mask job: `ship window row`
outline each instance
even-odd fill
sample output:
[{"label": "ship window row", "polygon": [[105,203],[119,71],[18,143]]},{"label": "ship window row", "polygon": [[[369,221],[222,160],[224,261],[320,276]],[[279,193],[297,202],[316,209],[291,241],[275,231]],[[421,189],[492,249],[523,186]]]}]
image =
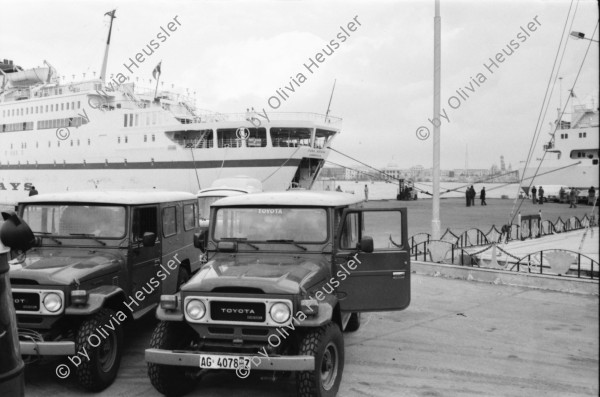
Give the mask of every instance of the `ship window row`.
[{"label": "ship window row", "polygon": [[587,133],[585,132],[580,132],[579,134],[579,138],[585,138],[587,135]]},{"label": "ship window row", "polygon": [[66,127],[78,127],[84,124],[87,124],[88,120],[82,117],[76,116],[78,117],[72,117],[60,119],[47,120],[43,120],[38,122],[38,129],[46,129]]},{"label": "ship window row", "polygon": [[5,132],[24,131],[33,130],[34,123],[32,122],[21,122],[17,123],[12,123],[2,124],[1,127],[1,132]]},{"label": "ship window row", "polygon": [[[128,143],[129,141],[128,136],[126,135],[122,137],[121,136],[117,136],[117,142],[118,144],[123,143]],[[151,141],[154,142],[155,142],[156,138],[155,134],[151,134],[150,137]],[[144,135],[143,138],[143,142],[148,142],[148,135]]]},{"label": "ship window row", "polygon": [[590,149],[592,150],[577,150],[571,151],[570,156],[572,159],[581,158],[579,159],[584,158],[591,159],[598,158],[598,150]]},{"label": "ship window row", "polygon": [[560,139],[568,139],[568,134],[566,133],[562,134],[560,134]]},{"label": "ship window row", "polygon": [[155,125],[163,123],[170,118],[165,113],[161,112],[146,112],[141,114],[137,113],[127,113],[123,115],[123,127],[131,127],[144,126]]},{"label": "ship window row", "polygon": [[36,114],[54,112],[59,111],[80,109],[81,105],[81,101],[73,101],[69,102],[64,102],[53,104],[42,105],[16,108],[3,110],[2,115],[3,117],[20,116],[32,114]]},{"label": "ship window row", "polygon": [[[81,146],[81,142],[80,138],[75,140],[71,139],[67,145],[67,142],[63,140],[59,140],[55,141],[56,145],[56,147],[61,147],[61,142],[63,143],[63,147],[68,147]],[[20,142],[20,148],[23,149],[27,149],[27,142]],[[39,140],[35,142],[35,147],[36,149],[40,148]],[[48,141],[47,143],[47,147],[50,148],[52,147],[52,142],[54,141]],[[87,145],[91,147],[91,139],[87,139]],[[10,149],[14,149],[14,143],[10,143]]]},{"label": "ship window row", "polygon": [[259,148],[268,146],[268,135],[270,136],[272,147],[307,147],[324,148],[336,132],[318,129],[315,131],[314,144],[311,145],[312,128],[303,128],[287,127],[279,128],[271,127],[268,134],[266,128],[251,128],[241,127],[239,128],[229,128],[217,129],[215,133],[212,129],[202,130],[192,130],[176,131],[172,132],[171,139],[180,145],[186,148],[213,148],[215,139],[217,148]]}]

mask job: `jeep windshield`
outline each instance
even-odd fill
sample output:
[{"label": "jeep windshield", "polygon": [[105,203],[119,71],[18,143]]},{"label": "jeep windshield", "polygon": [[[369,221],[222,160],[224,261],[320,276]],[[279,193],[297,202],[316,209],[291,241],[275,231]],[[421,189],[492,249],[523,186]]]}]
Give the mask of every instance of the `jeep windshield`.
[{"label": "jeep windshield", "polygon": [[213,235],[215,240],[242,239],[253,242],[276,243],[302,242],[307,243],[325,243],[328,237],[327,224],[327,214],[325,209],[319,208],[299,208],[279,207],[259,208],[255,207],[249,208],[235,208],[219,208],[217,212]]},{"label": "jeep windshield", "polygon": [[45,204],[35,204],[24,207],[23,217],[34,232],[46,236],[80,238],[90,237],[95,238],[120,238],[125,235],[126,219],[126,207],[118,206],[67,204],[63,205]]}]

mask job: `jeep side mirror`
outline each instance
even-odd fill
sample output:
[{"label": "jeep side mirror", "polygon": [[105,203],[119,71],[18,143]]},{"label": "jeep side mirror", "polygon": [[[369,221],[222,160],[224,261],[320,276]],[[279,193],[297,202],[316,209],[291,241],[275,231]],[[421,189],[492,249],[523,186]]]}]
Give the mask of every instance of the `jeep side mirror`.
[{"label": "jeep side mirror", "polygon": [[194,246],[202,251],[206,250],[205,249],[205,244],[206,240],[207,232],[206,230],[202,230],[201,232],[197,233],[194,234],[193,241]]},{"label": "jeep side mirror", "polygon": [[145,232],[143,235],[142,243],[144,247],[152,247],[155,245],[156,235],[155,233],[151,232]]},{"label": "jeep side mirror", "polygon": [[374,247],[373,238],[369,236],[363,236],[363,237],[360,241],[357,248],[361,251],[368,253],[372,253],[374,251]]}]

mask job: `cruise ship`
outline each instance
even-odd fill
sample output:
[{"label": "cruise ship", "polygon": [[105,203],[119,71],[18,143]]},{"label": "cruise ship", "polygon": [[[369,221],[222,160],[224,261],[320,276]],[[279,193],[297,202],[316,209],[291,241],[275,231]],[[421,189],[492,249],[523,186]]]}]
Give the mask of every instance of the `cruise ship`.
[{"label": "cruise ship", "polygon": [[598,187],[600,177],[599,154],[599,112],[597,106],[581,104],[572,106],[572,110],[569,121],[562,120],[559,115],[555,133],[551,133],[551,138],[543,147],[545,154],[540,167],[539,159],[531,163],[524,171],[524,179],[527,184],[538,186],[558,185],[566,187],[574,187],[586,192],[591,186]]},{"label": "cruise ship", "polygon": [[0,60],[0,205],[11,205],[26,197],[33,186],[41,193],[90,189],[135,189],[150,188],[196,192],[210,185],[214,180],[243,174],[261,180],[264,190],[279,190],[311,187],[329,154],[328,148],[340,130],[341,118],[313,113],[279,113],[262,111],[227,114],[198,110],[189,96],[171,91],[145,89],[130,81],[114,85],[105,79],[110,32],[100,78],[68,83],[63,81],[53,66],[44,60],[44,67],[24,69],[9,60]]}]

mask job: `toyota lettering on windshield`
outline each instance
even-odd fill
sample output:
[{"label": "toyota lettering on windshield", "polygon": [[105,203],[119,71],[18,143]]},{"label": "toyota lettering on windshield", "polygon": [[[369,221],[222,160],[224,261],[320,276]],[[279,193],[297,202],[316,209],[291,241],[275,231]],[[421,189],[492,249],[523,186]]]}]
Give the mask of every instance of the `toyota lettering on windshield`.
[{"label": "toyota lettering on windshield", "polygon": [[215,240],[240,240],[256,242],[275,242],[284,243],[288,242],[321,243],[325,242],[328,237],[327,214],[324,208],[306,208],[268,207],[257,208],[250,207],[248,208],[221,208],[217,210],[214,234]]}]

